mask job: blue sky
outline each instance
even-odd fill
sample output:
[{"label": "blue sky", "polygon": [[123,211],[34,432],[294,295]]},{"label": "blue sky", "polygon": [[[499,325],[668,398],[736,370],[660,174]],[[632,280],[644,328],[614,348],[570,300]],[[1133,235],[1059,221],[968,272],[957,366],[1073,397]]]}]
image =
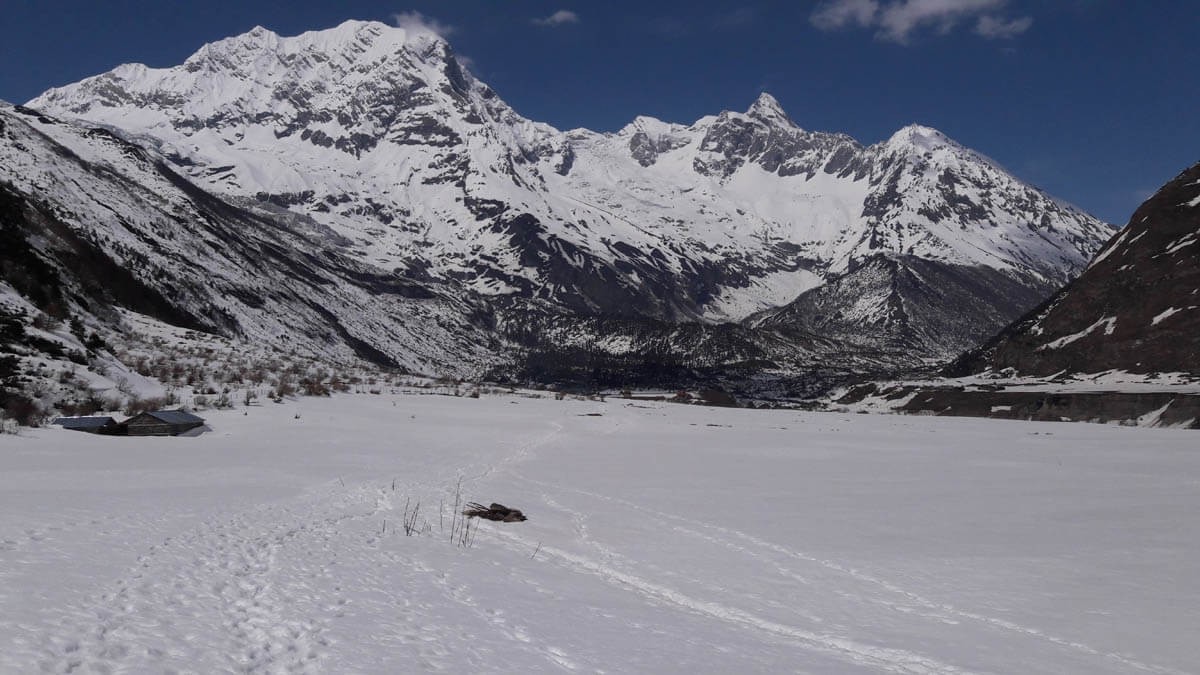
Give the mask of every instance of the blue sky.
[{"label": "blue sky", "polygon": [[582,2],[578,0],[491,0],[382,2],[362,0],[163,1],[0,0],[0,98],[15,102],[129,61],[164,67],[179,63],[202,44],[262,25],[284,35],[333,26],[350,17],[395,23],[398,15],[437,24],[475,72],[523,115],[558,126],[616,130],[640,113],[683,123],[725,109],[744,110],[761,91],[772,92],[797,123],[809,129],[845,132],[868,144],[913,121],[933,126],[966,145],[991,156],[1020,177],[1107,220],[1123,224],[1148,193],[1200,158],[1200,2],[1193,0],[827,0],[808,2]]}]

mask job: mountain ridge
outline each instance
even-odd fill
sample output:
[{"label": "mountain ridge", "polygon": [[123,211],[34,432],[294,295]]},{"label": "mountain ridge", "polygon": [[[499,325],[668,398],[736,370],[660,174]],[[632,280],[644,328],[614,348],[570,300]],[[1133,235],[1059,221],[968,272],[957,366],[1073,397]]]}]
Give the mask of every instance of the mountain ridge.
[{"label": "mountain ridge", "polygon": [[[606,363],[628,363],[642,349],[682,368],[754,363],[761,369],[795,373],[814,368],[893,369],[944,362],[1023,312],[1079,271],[1108,234],[1108,226],[1008,174],[997,164],[929,127],[907,125],[885,140],[866,146],[845,134],[805,131],[766,93],[743,112],[725,111],[682,125],[639,115],[617,132],[565,131],[523,117],[462,66],[448,43],[432,34],[353,20],[331,29],[284,38],[262,28],[206,45],[178,66],[155,69],[130,63],[30,100],[39,129],[81,125],[55,139],[87,156],[95,128],[108,129],[179,179],[238,213],[271,219],[279,232],[303,235],[292,251],[289,235],[274,243],[281,270],[305,277],[304,259],[331,255],[336,265],[319,273],[325,284],[342,285],[331,318],[312,307],[302,310],[313,326],[342,326],[342,339],[409,367],[443,367],[458,357],[490,369],[540,353],[553,362],[554,340]],[[420,327],[383,314],[359,324],[348,298],[375,303],[415,293],[444,308],[441,340],[458,345],[440,356],[427,338],[417,360],[391,333],[393,320],[414,340]],[[848,307],[899,279],[905,280],[905,302],[832,329],[844,342],[815,339],[804,311],[833,297]],[[239,305],[235,329],[257,338],[264,318]],[[921,342],[935,321],[955,320],[950,339]],[[95,161],[120,175],[142,172],[103,152]],[[247,259],[244,240],[204,242],[234,247],[224,265]],[[982,280],[1013,291],[1009,302],[985,297]],[[952,295],[927,292],[932,279],[954,280]],[[881,261],[900,262],[895,274],[867,276]],[[549,333],[534,336],[521,325],[544,326]],[[218,269],[219,275],[241,278],[238,269]],[[269,284],[250,295],[271,298]],[[32,194],[48,186],[25,183]],[[420,306],[414,296],[398,306]]]},{"label": "mountain ridge", "polygon": [[[723,111],[686,126],[637,117],[660,131],[654,139],[643,133],[564,132],[520,116],[459,64],[447,42],[427,32],[416,35],[374,22],[347,22],[336,28],[285,39],[263,29],[204,46],[179,67],[138,71],[138,78],[124,79],[125,66],[70,87],[52,89],[28,105],[160,138],[183,163],[199,165],[189,175],[222,192],[245,196],[274,195],[328,223],[352,221],[364,228],[362,214],[372,214],[376,223],[405,218],[405,204],[432,205],[431,214],[409,214],[420,228],[434,218],[458,222],[490,215],[480,203],[499,201],[553,224],[587,213],[602,221],[597,228],[622,230],[634,223],[648,243],[669,252],[662,239],[691,239],[689,256],[673,256],[672,263],[712,261],[698,248],[724,246],[745,258],[762,257],[763,247],[730,240],[728,222],[807,248],[835,273],[844,272],[853,257],[867,257],[880,249],[1002,268],[1024,267],[1047,279],[1064,282],[1063,266],[1078,268],[1087,260],[1082,249],[1099,236],[1099,224],[1051,199],[1023,218],[1062,218],[1083,231],[1076,242],[1042,229],[1065,258],[1046,265],[1003,239],[1023,236],[1004,206],[962,214],[961,195],[932,200],[933,191],[904,204],[894,197],[917,171],[945,173],[947,162],[1000,167],[929,128],[912,125],[869,147],[845,135],[805,131],[795,124],[768,93],[754,102],[746,113]],[[847,200],[829,199],[819,185],[823,209],[859,211],[852,216],[832,214],[817,237],[796,230],[794,200],[814,197],[806,185],[784,185],[777,204],[752,205],[764,198],[752,166],[784,179],[803,174],[809,183],[823,174],[858,180],[835,182],[839,188],[858,194],[876,156],[892,160],[873,177],[879,185]],[[704,201],[676,194],[673,203],[623,208],[638,197],[621,182],[652,179],[611,164],[634,157],[643,168],[659,168],[682,153],[675,163],[686,165],[666,180],[725,203],[706,210]],[[956,216],[991,219],[1004,235],[990,236],[986,252],[961,244],[942,220],[962,224]],[[314,150],[302,158],[305,171],[275,160],[241,168],[246,153],[271,147]],[[365,66],[390,87],[320,91],[341,73],[362,77]],[[683,313],[701,319],[738,320],[765,306],[730,311],[696,306]],[[407,175],[363,161],[337,166],[338,152],[360,158],[376,150],[381,162],[407,163]],[[616,258],[596,237],[558,233],[598,258]],[[462,192],[407,187],[406,201],[379,194],[415,181],[428,186],[451,184]],[[758,279],[787,268],[776,264],[761,270],[743,259],[736,266]],[[615,185],[584,167],[588,160],[599,168],[623,172]],[[487,295],[512,291],[483,278],[472,289]],[[358,194],[347,184],[368,175],[378,188]],[[435,151],[420,154],[385,152],[388,142],[411,150],[416,144]],[[215,86],[218,95],[197,108],[195,90]],[[702,234],[662,224],[680,216]],[[1045,196],[1030,187],[1016,196],[1029,204]],[[451,260],[437,260],[431,270],[458,271]],[[472,136],[492,137],[492,147],[472,147]],[[498,265],[503,276],[521,276],[519,266]],[[215,140],[233,119],[248,124]],[[270,134],[265,146],[245,140],[252,133]],[[734,306],[739,287],[718,289]],[[481,246],[497,245],[493,237],[470,233]],[[229,69],[247,69],[251,71],[230,85]],[[303,74],[279,84],[280,69]],[[824,226],[817,217],[799,227],[814,231]],[[216,83],[197,75],[219,67]],[[315,100],[324,95],[337,104],[336,112]],[[250,98],[237,98],[246,87],[263,89]],[[968,176],[954,176],[952,185],[972,186]],[[838,239],[830,230],[853,229],[855,234]],[[575,202],[554,199],[546,192],[567,193]],[[437,244],[450,245],[453,233],[440,233]],[[270,115],[274,128],[250,120]],[[245,145],[240,157],[223,149]],[[130,99],[150,111],[128,109]],[[1020,245],[1034,245],[1036,237],[1025,236]],[[919,155],[940,151],[934,162]],[[251,103],[255,115],[237,106]],[[349,198],[338,214],[335,202]],[[453,208],[456,196],[466,208]]]}]

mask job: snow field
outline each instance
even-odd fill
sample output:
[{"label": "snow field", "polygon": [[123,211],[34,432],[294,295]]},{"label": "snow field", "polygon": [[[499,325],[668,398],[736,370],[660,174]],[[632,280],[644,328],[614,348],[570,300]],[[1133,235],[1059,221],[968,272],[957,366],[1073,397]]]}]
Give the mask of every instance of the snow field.
[{"label": "snow field", "polygon": [[[109,438],[51,429],[0,438],[0,672],[557,672],[960,672],[1165,673],[1194,671],[1200,660],[1200,584],[1193,570],[1200,548],[1194,515],[1200,502],[1200,455],[1191,432],[987,420],[728,410],[643,402],[554,401],[547,398],[348,395],[206,413],[214,431],[197,438]],[[451,542],[451,503],[498,501],[526,511],[526,523],[481,523],[472,547]],[[401,524],[405,508],[420,502],[422,533],[405,537]]]}]

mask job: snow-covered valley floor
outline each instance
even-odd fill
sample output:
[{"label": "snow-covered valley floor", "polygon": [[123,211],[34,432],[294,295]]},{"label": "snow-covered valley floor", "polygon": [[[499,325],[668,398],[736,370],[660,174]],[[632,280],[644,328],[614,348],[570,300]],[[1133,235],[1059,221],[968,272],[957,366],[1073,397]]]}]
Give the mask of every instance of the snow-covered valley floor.
[{"label": "snow-covered valley floor", "polygon": [[[51,429],[0,437],[0,672],[533,672],[569,670],[619,672],[1175,673],[1200,671],[1200,440],[1196,432],[1007,421],[714,409],[616,400],[602,402],[521,398],[356,395],[206,414],[214,430],[197,438],[111,438]],[[462,499],[523,508],[527,523],[483,523],[469,549],[450,541],[451,503],[460,480]],[[402,513],[419,501],[428,532],[405,537]]]}]

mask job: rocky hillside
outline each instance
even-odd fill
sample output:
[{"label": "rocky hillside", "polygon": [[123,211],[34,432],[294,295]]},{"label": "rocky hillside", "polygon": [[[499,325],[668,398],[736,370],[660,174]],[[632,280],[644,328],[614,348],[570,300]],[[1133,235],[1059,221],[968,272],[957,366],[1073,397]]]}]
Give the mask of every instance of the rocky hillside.
[{"label": "rocky hillside", "polygon": [[1080,277],[983,347],[963,357],[949,369],[953,376],[988,371],[1033,376],[1085,373],[1119,370],[1131,373],[1187,373],[1200,376],[1200,163],[1177,176],[1137,209],[1126,228],[1108,242]]},{"label": "rocky hillside", "polygon": [[114,306],[129,308],[173,324],[268,343],[285,350],[338,360],[360,359],[407,369],[448,373],[477,371],[494,359],[487,352],[487,333],[469,320],[476,308],[433,285],[419,285],[359,262],[328,229],[299,215],[252,203],[243,208],[199,189],[148,152],[105,131],[59,122],[26,108],[0,105],[0,224],[9,242],[0,253],[4,281],[46,315],[62,319],[73,313],[110,325],[115,318]]}]

